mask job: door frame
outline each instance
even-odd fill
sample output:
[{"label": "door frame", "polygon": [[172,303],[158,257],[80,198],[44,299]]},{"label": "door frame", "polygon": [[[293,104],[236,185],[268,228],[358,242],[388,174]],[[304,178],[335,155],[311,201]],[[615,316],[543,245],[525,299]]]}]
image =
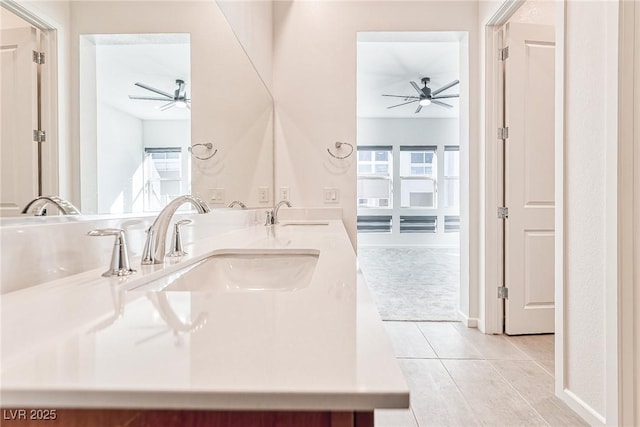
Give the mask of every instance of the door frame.
[{"label": "door frame", "polygon": [[61,195],[59,173],[59,139],[58,88],[59,84],[58,73],[58,39],[56,27],[51,25],[36,12],[31,10],[14,0],[1,0],[3,7],[12,13],[23,19],[39,30],[41,35],[40,48],[45,54],[45,65],[41,67],[40,82],[40,121],[42,129],[46,131],[46,142],[43,142],[41,163],[42,195]]},{"label": "door frame", "polygon": [[639,386],[640,364],[640,269],[640,180],[640,107],[640,61],[640,6],[635,2],[624,2],[620,4],[620,37],[619,104],[618,183],[618,281],[619,291],[618,312],[619,338],[619,382],[618,386],[619,400],[619,416],[618,420],[620,425],[638,425],[640,421],[640,390]]}]

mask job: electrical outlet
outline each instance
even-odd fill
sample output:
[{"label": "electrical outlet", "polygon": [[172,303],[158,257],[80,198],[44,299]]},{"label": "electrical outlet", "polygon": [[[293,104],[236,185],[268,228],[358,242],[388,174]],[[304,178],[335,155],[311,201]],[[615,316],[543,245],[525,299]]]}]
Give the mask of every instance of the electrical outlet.
[{"label": "electrical outlet", "polygon": [[261,203],[267,203],[270,201],[269,194],[269,187],[263,186],[264,187],[259,187],[258,192],[258,201]]},{"label": "electrical outlet", "polygon": [[213,189],[210,189],[210,196],[209,198],[211,203],[218,204],[224,204],[225,202],[225,192],[223,188],[217,188]]},{"label": "electrical outlet", "polygon": [[281,186],[279,189],[279,199],[282,200],[290,200],[290,191],[289,187]]},{"label": "electrical outlet", "polygon": [[339,191],[337,188],[333,187],[325,187],[323,191],[323,200],[325,204],[334,204],[339,203]]}]

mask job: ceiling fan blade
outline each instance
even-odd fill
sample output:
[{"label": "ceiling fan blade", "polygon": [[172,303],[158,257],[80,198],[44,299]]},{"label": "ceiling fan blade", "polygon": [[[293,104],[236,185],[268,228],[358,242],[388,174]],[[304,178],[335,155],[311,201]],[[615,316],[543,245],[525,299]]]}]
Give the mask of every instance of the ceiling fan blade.
[{"label": "ceiling fan blade", "polygon": [[135,85],[142,88],[156,93],[165,96],[170,99],[174,99],[173,95],[155,88],[148,86],[142,83],[136,82]]},{"label": "ceiling fan blade", "polygon": [[391,95],[384,94],[381,96],[391,97],[395,97],[407,99],[420,99],[419,97],[415,96],[409,96]]},{"label": "ceiling fan blade", "polygon": [[169,100],[170,99],[165,98],[155,97],[148,97],[136,96],[128,95],[129,99],[142,100],[161,101],[165,102]]},{"label": "ceiling fan blade", "polygon": [[440,101],[434,100],[432,98],[432,104],[440,105],[441,106],[447,108],[453,108],[453,106],[449,104]]},{"label": "ceiling fan blade", "polygon": [[414,81],[410,81],[410,83],[418,93],[421,96],[427,96],[422,90]]},{"label": "ceiling fan blade", "polygon": [[459,98],[459,94],[454,94],[456,95],[445,95],[434,97],[431,98],[433,99],[437,99],[454,98]]},{"label": "ceiling fan blade", "polygon": [[414,100],[412,101],[411,101],[395,105],[388,107],[386,108],[388,109],[393,108],[404,105],[416,102],[418,102],[418,100]]},{"label": "ceiling fan blade", "polygon": [[169,109],[174,107],[175,105],[175,101],[173,101],[165,105],[160,107],[160,111],[165,111]]},{"label": "ceiling fan blade", "polygon": [[436,90],[432,91],[431,95],[434,96],[458,84],[459,84],[459,80],[454,80],[448,84]]},{"label": "ceiling fan blade", "polygon": [[415,111],[416,114],[420,112],[422,108],[422,104],[421,106],[420,103]]}]

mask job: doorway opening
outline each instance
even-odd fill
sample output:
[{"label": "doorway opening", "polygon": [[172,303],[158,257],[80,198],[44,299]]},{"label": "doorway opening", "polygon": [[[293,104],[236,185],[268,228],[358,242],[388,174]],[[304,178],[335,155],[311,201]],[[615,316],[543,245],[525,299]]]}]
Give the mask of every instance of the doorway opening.
[{"label": "doorway opening", "polygon": [[502,332],[511,335],[553,333],[555,317],[554,297],[555,289],[554,257],[555,235],[555,59],[555,5],[537,1],[527,0],[504,24],[497,28],[500,47],[498,82],[498,142],[501,171],[498,178],[499,202],[503,208],[498,216],[501,247],[501,277],[499,291],[503,313]]},{"label": "doorway opening", "polygon": [[158,211],[174,198],[182,194],[189,194],[191,186],[191,156],[189,152],[191,137],[191,107],[190,33],[167,34],[93,34],[80,36],[80,83],[81,187],[81,205],[83,213],[107,213],[111,214],[153,212]]},{"label": "doorway opening", "polygon": [[459,321],[461,302],[468,293],[468,274],[460,274],[468,264],[467,236],[468,212],[468,67],[467,34],[463,32],[362,32],[357,37],[357,150],[358,262],[383,320],[408,321]]}]

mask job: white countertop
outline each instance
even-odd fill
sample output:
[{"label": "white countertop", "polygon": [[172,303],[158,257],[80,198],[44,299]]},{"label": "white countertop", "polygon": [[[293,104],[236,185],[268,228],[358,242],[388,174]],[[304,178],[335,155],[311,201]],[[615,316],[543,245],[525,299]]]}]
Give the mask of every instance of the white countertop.
[{"label": "white countertop", "polygon": [[[1,296],[2,320],[0,375],[1,396],[3,407],[73,407],[260,410],[371,410],[375,408],[406,408],[409,404],[409,391],[365,284],[357,279],[355,254],[341,221],[331,220],[328,225],[266,227],[259,225],[198,241],[185,247],[188,253],[179,263],[162,266],[140,266],[137,259],[132,260],[137,273],[124,279],[101,278],[105,267]],[[148,292],[134,288],[202,259],[219,249],[314,249],[320,252],[310,286],[290,291],[248,291]]]}]

